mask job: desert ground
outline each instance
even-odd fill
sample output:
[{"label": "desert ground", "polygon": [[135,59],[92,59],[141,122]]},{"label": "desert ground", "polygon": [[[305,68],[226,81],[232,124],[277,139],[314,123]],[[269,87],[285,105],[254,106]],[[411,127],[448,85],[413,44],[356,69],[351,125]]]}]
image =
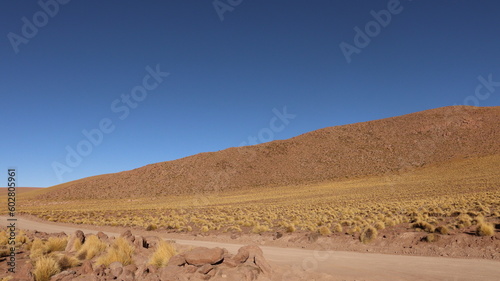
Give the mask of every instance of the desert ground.
[{"label": "desert ground", "polygon": [[[16,216],[23,231],[16,240],[20,259],[27,266],[23,273],[26,280],[92,280],[87,278],[138,280],[223,280],[352,280],[497,280],[500,275],[500,152],[500,107],[480,108],[458,106],[432,110],[386,119],[323,129],[287,140],[196,155],[178,160],[154,164],[130,171],[87,178],[48,188],[19,193]],[[136,242],[158,239],[150,237],[157,237],[167,241],[177,254],[162,255],[162,263],[155,263],[153,257],[161,248],[159,243]],[[218,253],[216,259],[202,264],[189,259],[201,246]],[[74,246],[77,229],[88,237],[101,246],[95,255],[88,256],[84,240]],[[53,273],[44,279],[35,274],[42,256],[53,263]],[[0,277],[9,278],[4,257],[0,264]],[[113,259],[112,254],[120,249],[121,254]],[[6,250],[5,239],[0,239],[2,246]]]}]

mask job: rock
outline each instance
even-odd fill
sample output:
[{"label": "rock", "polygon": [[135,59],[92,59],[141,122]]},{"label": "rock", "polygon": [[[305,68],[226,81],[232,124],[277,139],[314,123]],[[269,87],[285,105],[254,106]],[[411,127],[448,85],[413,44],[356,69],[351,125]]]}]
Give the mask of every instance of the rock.
[{"label": "rock", "polygon": [[120,262],[116,261],[112,263],[108,266],[110,269],[123,268],[123,264]]},{"label": "rock", "polygon": [[136,236],[135,239],[134,244],[136,247],[137,248],[148,248],[143,236]]},{"label": "rock", "polygon": [[273,240],[280,239],[282,236],[283,238],[283,233],[281,232],[277,232],[275,233],[273,238],[275,239]]},{"label": "rock", "polygon": [[259,267],[265,274],[272,274],[272,269],[268,262],[264,258],[262,250],[258,246],[252,245],[248,245],[250,246],[245,246],[240,248],[237,253],[232,259],[236,262],[243,263],[248,262],[253,263]]},{"label": "rock", "polygon": [[133,244],[135,240],[135,236],[132,234],[131,230],[127,230],[121,234],[120,237],[122,237],[126,239],[128,241]]},{"label": "rock", "polygon": [[183,274],[186,272],[183,272],[183,268],[181,267],[170,265],[168,265],[168,266],[160,268],[158,271],[158,274],[160,278],[159,280],[179,280],[174,278],[172,278]]},{"label": "rock", "polygon": [[97,276],[104,276],[105,274],[106,267],[103,265],[101,265],[95,268],[94,269],[93,274]]},{"label": "rock", "polygon": [[168,265],[181,266],[185,264],[186,262],[186,260],[184,256],[182,255],[176,255],[172,257],[171,257],[168,263],[166,264]]},{"label": "rock", "polygon": [[220,262],[223,258],[224,251],[220,248],[214,248],[210,249],[205,247],[199,247],[185,253],[184,256],[188,264],[200,266],[206,264],[215,264]]},{"label": "rock", "polygon": [[107,240],[108,238],[108,236],[104,233],[101,231],[100,230],[97,234],[97,237],[101,240]]},{"label": "rock", "polygon": [[209,264],[206,264],[199,268],[199,270],[197,272],[204,274],[207,274],[214,269],[214,266],[213,266]]},{"label": "rock", "polygon": [[70,239],[69,239],[65,249],[66,252],[71,252],[75,250],[74,247],[75,241],[78,240],[80,241],[80,245],[84,243],[86,238],[84,233],[80,230],[76,230],[74,234],[70,236]]},{"label": "rock", "polygon": [[159,243],[160,243],[161,239],[159,237],[153,236],[146,236],[148,237],[143,237],[144,241],[143,243],[146,245],[145,248],[156,248]]},{"label": "rock", "polygon": [[[71,280],[75,277],[76,273],[76,271],[71,270],[65,270],[67,271],[63,271],[55,275],[50,278],[50,281],[56,281]],[[68,279],[69,278],[71,279]]]},{"label": "rock", "polygon": [[195,273],[198,269],[199,268],[193,265],[188,265],[184,267],[186,268],[185,269],[186,273]]},{"label": "rock", "polygon": [[85,260],[82,264],[80,268],[81,273],[84,274],[89,274],[93,273],[94,270],[93,269],[92,263],[88,260]]},{"label": "rock", "polygon": [[127,281],[133,281],[135,278],[134,272],[131,270],[123,268],[123,272],[118,276],[118,280]]},{"label": "rock", "polygon": [[116,267],[118,268],[110,269],[110,274],[115,277],[118,277],[119,276],[124,272],[123,267]]},{"label": "rock", "polygon": [[124,270],[128,270],[132,272],[136,272],[138,268],[135,264],[130,264],[128,265],[123,267]]}]

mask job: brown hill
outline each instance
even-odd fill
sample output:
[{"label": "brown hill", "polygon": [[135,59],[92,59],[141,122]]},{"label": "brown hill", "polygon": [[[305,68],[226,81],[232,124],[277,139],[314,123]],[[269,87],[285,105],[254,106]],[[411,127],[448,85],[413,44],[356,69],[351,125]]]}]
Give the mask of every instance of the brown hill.
[{"label": "brown hill", "polygon": [[286,140],[275,141],[259,145],[227,149],[219,152],[203,153],[177,160],[153,164],[129,171],[86,178],[49,188],[37,197],[45,199],[116,198],[147,197],[174,194],[189,194],[255,187],[265,187],[298,185],[371,175],[391,174],[432,164],[444,163],[448,161],[489,155],[500,154],[500,107],[482,107],[455,106],[441,108],[385,119],[321,129]]}]

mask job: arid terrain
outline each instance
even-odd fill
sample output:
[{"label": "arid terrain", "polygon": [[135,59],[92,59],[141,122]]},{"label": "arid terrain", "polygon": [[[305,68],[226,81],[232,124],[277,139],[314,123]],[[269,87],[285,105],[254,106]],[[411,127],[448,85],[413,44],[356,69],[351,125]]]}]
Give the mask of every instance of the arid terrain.
[{"label": "arid terrain", "polygon": [[[129,171],[86,178],[52,187],[18,194],[17,216],[25,221],[26,238],[18,240],[21,256],[36,269],[36,262],[42,256],[51,256],[46,246],[51,235],[33,232],[66,232],[65,248],[78,228],[87,233],[101,231],[117,237],[129,230],[137,237],[155,236],[176,241],[181,245],[207,246],[214,242],[227,249],[223,254],[231,261],[243,245],[256,245],[262,248],[265,264],[254,259],[249,265],[256,274],[236,270],[250,280],[295,280],[290,277],[283,278],[284,271],[293,272],[298,280],[494,280],[500,273],[500,107],[476,107],[456,106],[435,109],[397,117],[318,130],[290,139],[196,155],[178,160],[154,164]],[[114,239],[102,238],[103,250],[91,258],[66,249],[53,257],[63,255],[74,258],[76,273],[81,274],[82,264],[91,264],[95,270],[106,247],[113,248]],[[194,279],[171,279],[176,280],[228,280],[224,267],[216,266],[220,261],[197,266],[210,270],[202,276],[179,274]],[[136,251],[129,256],[137,263],[131,280],[143,280],[138,269],[156,249],[134,244]],[[33,254],[35,244],[46,252],[38,256]],[[1,276],[8,276],[4,262],[0,262]],[[164,263],[151,271],[166,272]],[[111,268],[98,278],[111,278]],[[190,251],[180,245],[179,252]],[[276,274],[267,272],[270,267]]]}]

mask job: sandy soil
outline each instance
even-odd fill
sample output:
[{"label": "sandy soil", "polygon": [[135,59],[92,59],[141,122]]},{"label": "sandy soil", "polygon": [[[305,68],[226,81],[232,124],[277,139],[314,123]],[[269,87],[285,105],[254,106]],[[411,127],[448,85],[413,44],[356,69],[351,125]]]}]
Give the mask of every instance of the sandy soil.
[{"label": "sandy soil", "polygon": [[[255,239],[257,237],[227,237],[201,236],[196,237],[185,235],[157,232],[133,231],[135,235],[159,236],[165,239],[173,240],[177,243],[196,246],[215,247],[223,247],[234,253],[242,246],[256,241],[264,252],[265,258],[275,264],[302,268],[316,272],[326,273],[335,276],[335,280],[448,280],[452,281],[471,280],[498,280],[500,273],[500,264],[498,260],[452,258],[442,257],[430,257],[357,252],[324,250],[329,247],[324,237],[308,238],[308,244],[302,242],[302,248],[282,248],[289,243],[295,243],[284,237],[275,240],[271,237],[267,238]],[[88,226],[78,226],[67,224],[46,222],[30,218],[18,218],[18,228],[52,233],[56,232],[65,232],[69,234],[79,229],[87,233],[96,233],[99,229],[110,235],[118,235],[125,229],[118,227],[99,228]],[[374,251],[377,247],[362,245],[368,251]],[[6,217],[0,217],[2,225],[6,225]],[[498,243],[498,238],[493,236],[494,243]],[[391,248],[389,244],[385,248]]]}]

